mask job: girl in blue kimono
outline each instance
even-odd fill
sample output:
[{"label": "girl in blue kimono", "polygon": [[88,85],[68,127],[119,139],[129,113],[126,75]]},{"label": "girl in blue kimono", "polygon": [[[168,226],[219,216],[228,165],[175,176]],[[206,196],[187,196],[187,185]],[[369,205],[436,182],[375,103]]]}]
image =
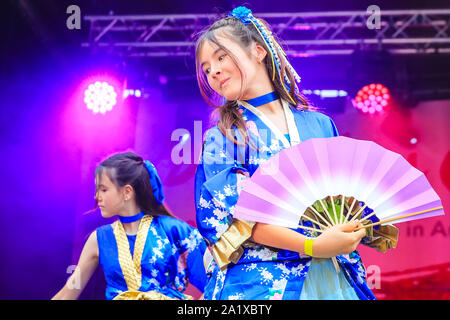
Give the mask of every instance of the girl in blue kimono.
[{"label": "girl in blue kimono", "polygon": [[[296,84],[300,79],[264,21],[253,16],[250,10],[244,7],[239,7],[226,17],[215,22],[197,41],[196,50],[197,77],[201,93],[208,104],[216,108],[218,115],[217,124],[206,132],[200,161],[197,169],[195,184],[195,197],[197,216],[197,227],[207,242],[211,253],[207,267],[208,282],[204,294],[205,299],[376,299],[366,283],[365,269],[356,248],[365,234],[364,229],[352,231],[362,224],[357,221],[332,227],[312,240],[310,232],[299,228],[295,230],[278,226],[234,219],[233,212],[244,180],[252,175],[259,165],[283,149],[311,138],[333,137],[338,135],[335,125],[328,116],[308,109],[308,102],[302,97]],[[330,257],[336,257],[338,266],[334,266]],[[216,105],[215,101],[224,101],[222,106]]]},{"label": "girl in blue kimono", "polygon": [[101,163],[96,169],[96,201],[103,217],[108,218],[117,215],[119,219],[111,224],[100,227],[90,235],[82,251],[77,267],[63,288],[52,299],[77,299],[91,277],[99,263],[102,266],[107,284],[106,289],[106,299],[131,300],[144,300],[192,299],[193,298],[183,293],[189,281],[202,292],[206,281],[205,270],[203,266],[203,256],[207,247],[198,230],[174,217],[163,203],[164,197],[161,182],[154,166],[134,153],[128,152],[114,155]]}]

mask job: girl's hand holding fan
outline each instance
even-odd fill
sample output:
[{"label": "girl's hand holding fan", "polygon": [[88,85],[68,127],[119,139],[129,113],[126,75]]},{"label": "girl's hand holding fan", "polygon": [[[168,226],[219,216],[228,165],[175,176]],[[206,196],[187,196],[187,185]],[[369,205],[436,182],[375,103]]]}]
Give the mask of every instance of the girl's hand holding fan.
[{"label": "girl's hand holding fan", "polygon": [[363,225],[357,221],[349,223],[336,225],[327,229],[316,238],[314,242],[313,249],[314,257],[319,258],[331,258],[340,255],[348,254],[354,251],[360,242],[362,238],[366,235],[366,231],[363,229],[356,231],[355,230]]}]

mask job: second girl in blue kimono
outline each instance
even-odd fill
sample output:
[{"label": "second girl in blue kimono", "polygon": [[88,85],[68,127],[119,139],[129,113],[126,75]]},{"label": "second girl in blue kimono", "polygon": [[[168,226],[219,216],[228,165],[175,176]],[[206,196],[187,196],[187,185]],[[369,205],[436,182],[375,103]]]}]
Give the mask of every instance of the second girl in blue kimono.
[{"label": "second girl in blue kimono", "polygon": [[189,281],[203,293],[206,280],[203,258],[206,246],[197,229],[174,217],[163,204],[164,198],[161,182],[154,166],[134,153],[128,152],[114,155],[101,163],[97,168],[95,173],[97,189],[96,199],[103,217],[107,218],[118,215],[118,220],[111,224],[100,227],[90,235],[83,249],[76,269],[62,289],[52,299],[76,299],[81,293],[98,265],[102,266],[107,284],[106,291],[106,299],[131,300],[139,299],[158,300],[181,299],[191,299],[193,298],[183,293]]}]

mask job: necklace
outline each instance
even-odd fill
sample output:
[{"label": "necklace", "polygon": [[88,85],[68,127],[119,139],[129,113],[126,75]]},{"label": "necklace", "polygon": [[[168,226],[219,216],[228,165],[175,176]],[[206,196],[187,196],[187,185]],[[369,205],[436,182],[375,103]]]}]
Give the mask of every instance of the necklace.
[{"label": "necklace", "polygon": [[129,223],[134,222],[139,220],[144,216],[144,212],[141,211],[137,214],[132,216],[122,217],[123,216],[118,216],[119,220],[123,223]]},{"label": "necklace", "polygon": [[278,99],[280,99],[279,98],[276,92],[272,92],[252,99],[247,100],[243,100],[246,102],[256,108],[262,105],[269,103]]}]

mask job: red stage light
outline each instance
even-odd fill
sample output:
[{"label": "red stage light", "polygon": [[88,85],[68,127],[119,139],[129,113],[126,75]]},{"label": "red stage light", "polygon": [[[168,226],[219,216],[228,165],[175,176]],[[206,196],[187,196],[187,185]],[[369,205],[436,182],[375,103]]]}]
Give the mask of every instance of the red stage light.
[{"label": "red stage light", "polygon": [[381,84],[372,83],[372,84],[367,85],[358,91],[356,97],[352,101],[354,107],[361,110],[366,113],[374,114],[378,112],[383,112],[384,108],[388,106],[390,98],[389,90]]}]

